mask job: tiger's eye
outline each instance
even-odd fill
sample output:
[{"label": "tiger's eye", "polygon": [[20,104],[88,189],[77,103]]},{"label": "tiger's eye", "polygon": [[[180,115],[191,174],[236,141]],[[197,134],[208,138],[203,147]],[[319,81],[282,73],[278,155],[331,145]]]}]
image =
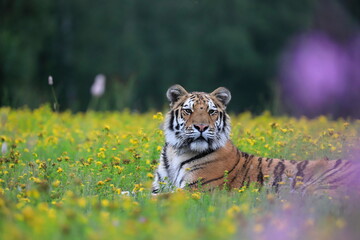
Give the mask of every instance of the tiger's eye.
[{"label": "tiger's eye", "polygon": [[210,109],[208,112],[210,115],[213,115],[217,113],[217,111],[215,110]]},{"label": "tiger's eye", "polygon": [[188,114],[191,114],[192,112],[192,110],[190,109],[183,109],[184,112]]}]

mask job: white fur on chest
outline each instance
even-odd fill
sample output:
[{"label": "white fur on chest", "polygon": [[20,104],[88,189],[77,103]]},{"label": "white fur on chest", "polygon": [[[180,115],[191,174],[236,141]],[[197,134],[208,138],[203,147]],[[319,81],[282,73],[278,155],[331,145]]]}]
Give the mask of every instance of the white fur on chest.
[{"label": "white fur on chest", "polygon": [[188,174],[188,170],[187,169],[192,167],[193,163],[185,164],[181,169],[181,164],[186,161],[190,159],[196,155],[195,153],[186,153],[179,155],[174,151],[174,150],[170,149],[167,151],[167,155],[169,163],[169,167],[168,171],[169,177],[170,182],[177,188],[181,188],[185,187],[186,183],[190,183],[188,182],[191,181],[191,174]]}]

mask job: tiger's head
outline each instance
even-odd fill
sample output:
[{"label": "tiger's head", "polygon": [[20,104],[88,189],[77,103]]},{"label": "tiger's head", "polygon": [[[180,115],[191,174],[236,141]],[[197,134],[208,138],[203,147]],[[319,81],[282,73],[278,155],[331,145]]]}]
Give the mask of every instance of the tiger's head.
[{"label": "tiger's head", "polygon": [[225,145],[229,138],[230,128],[230,119],[225,110],[227,105],[231,99],[231,95],[229,90],[223,87],[218,88],[211,93],[199,92],[192,92],[188,93],[181,85],[175,85],[169,88],[166,95],[170,102],[170,110],[166,115],[164,127],[165,132],[166,142],[175,148],[183,151],[202,152],[211,150],[215,150]]}]

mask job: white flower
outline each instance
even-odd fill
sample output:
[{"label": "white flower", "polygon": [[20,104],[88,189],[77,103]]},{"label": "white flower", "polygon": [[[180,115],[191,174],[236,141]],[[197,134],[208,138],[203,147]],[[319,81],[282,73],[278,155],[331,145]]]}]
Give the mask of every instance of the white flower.
[{"label": "white flower", "polygon": [[99,75],[96,75],[95,80],[91,88],[91,94],[96,97],[99,97],[103,95],[105,90],[105,85],[106,79],[105,75],[101,74],[97,74]]},{"label": "white flower", "polygon": [[2,143],[1,151],[4,156],[7,152],[7,143],[5,142]]},{"label": "white flower", "polygon": [[49,85],[53,85],[53,80],[52,76],[49,76],[48,79],[48,83]]}]

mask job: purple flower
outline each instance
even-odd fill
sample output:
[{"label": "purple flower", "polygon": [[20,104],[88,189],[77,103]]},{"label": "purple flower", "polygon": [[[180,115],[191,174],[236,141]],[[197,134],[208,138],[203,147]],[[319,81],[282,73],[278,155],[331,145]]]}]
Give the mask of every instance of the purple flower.
[{"label": "purple flower", "polygon": [[286,51],[280,65],[280,73],[281,83],[285,105],[291,108],[293,113],[314,116],[321,114],[348,115],[353,113],[350,99],[359,99],[359,94],[355,94],[352,89],[359,89],[360,71],[360,37],[351,45],[341,45],[334,41],[324,33],[320,32],[311,32],[297,37]]}]

